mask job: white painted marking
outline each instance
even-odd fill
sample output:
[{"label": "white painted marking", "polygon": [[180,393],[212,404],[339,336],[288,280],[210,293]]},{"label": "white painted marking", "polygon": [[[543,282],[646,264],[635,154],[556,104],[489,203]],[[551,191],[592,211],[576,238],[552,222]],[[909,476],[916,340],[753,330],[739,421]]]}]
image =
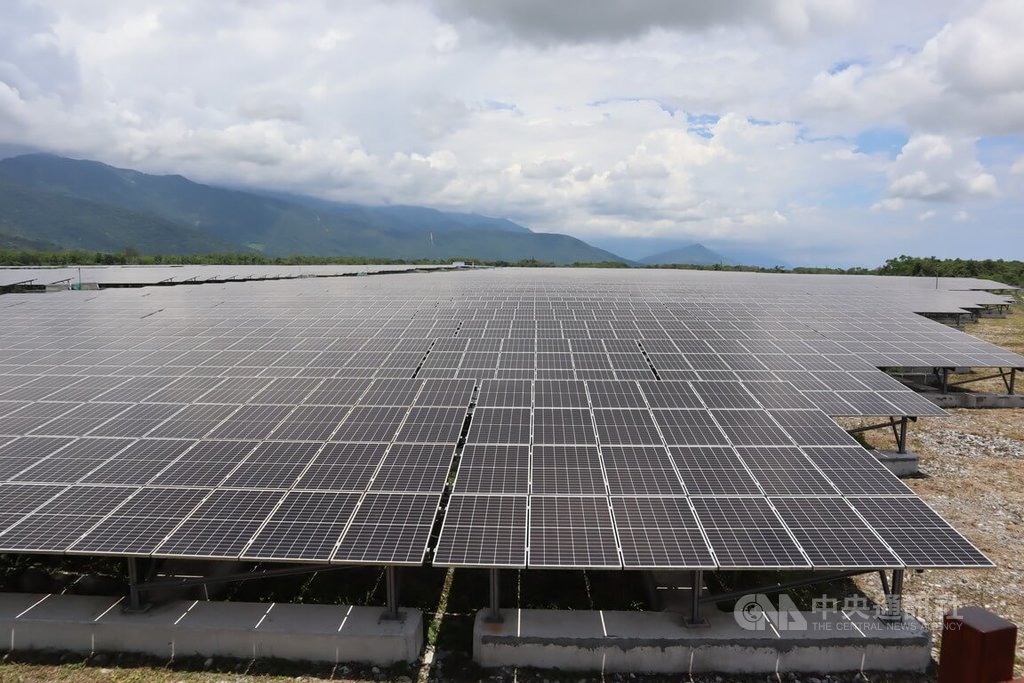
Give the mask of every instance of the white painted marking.
[{"label": "white painted marking", "polygon": [[175,626],[179,624],[196,605],[198,604],[199,600],[195,600],[190,606],[174,623]]},{"label": "white painted marking", "polygon": [[122,596],[109,607],[94,619],[94,623],[99,621],[101,619],[119,604],[124,600],[124,597]]},{"label": "white painted marking", "polygon": [[608,636],[606,625],[603,613],[603,610],[599,610],[599,615],[601,623],[603,635],[606,637]]},{"label": "white painted marking", "polygon": [[339,633],[345,625],[354,607],[355,606],[350,606],[346,614],[337,630]]},{"label": "white painted marking", "polygon": [[47,594],[42,598],[17,615],[16,615],[15,619],[20,618],[45,601],[50,598],[52,594]]},{"label": "white painted marking", "polygon": [[[258,621],[254,627],[254,630],[259,628],[260,626],[267,617],[275,605],[277,603],[271,603],[270,607],[266,611]],[[255,644],[254,647],[255,649]],[[255,658],[255,653],[254,656]]]},{"label": "white painted marking", "polygon": [[862,637],[867,638],[866,634],[860,629],[856,622],[853,621],[846,612],[840,611],[840,614],[852,624],[854,628]]}]

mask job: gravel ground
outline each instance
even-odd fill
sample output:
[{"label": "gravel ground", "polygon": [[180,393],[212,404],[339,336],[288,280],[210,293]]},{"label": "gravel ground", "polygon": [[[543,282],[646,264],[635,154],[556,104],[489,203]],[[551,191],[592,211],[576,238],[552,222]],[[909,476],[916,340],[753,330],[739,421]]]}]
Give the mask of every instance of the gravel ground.
[{"label": "gravel ground", "polygon": [[[937,660],[943,613],[954,606],[980,605],[1019,625],[1024,624],[1024,409],[953,409],[947,418],[923,418],[910,427],[907,449],[919,455],[921,476],[906,480],[913,490],[998,565],[995,569],[967,571],[931,571],[907,574],[904,590],[909,605],[932,629],[936,639],[933,655]],[[965,331],[1015,352],[1024,353],[1024,307],[1018,305],[1014,314],[1005,319],[983,320]],[[864,434],[869,444],[879,448],[893,449],[892,435],[879,431]],[[877,580],[862,576],[856,580],[861,589],[876,600],[881,596]],[[968,385],[972,391],[1006,391],[1000,379]],[[1015,675],[1024,676],[1024,638],[1018,638]]]}]

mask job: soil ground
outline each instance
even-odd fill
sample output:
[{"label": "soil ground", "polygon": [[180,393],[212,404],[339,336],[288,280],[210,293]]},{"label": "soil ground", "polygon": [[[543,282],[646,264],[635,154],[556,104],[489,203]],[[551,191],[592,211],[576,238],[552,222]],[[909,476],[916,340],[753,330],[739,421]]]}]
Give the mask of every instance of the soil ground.
[{"label": "soil ground", "polygon": [[[906,606],[934,629],[937,660],[942,614],[956,606],[981,605],[1020,625],[1024,621],[1024,444],[1024,410],[952,410],[948,418],[923,419],[911,426],[908,448],[920,456],[921,476],[905,480],[913,489],[998,565],[992,570],[910,572],[905,579]],[[131,682],[182,683],[301,681],[341,681],[357,683],[376,681],[596,681],[633,681],[640,683],[692,680],[687,677],[582,674],[545,671],[481,670],[473,664],[468,651],[474,612],[487,602],[487,578],[483,572],[468,570],[424,570],[410,573],[403,587],[403,603],[424,610],[428,640],[424,663],[384,670],[354,665],[332,667],[269,661],[189,660],[171,662],[103,654],[87,659],[65,653],[12,653],[0,662],[0,682],[127,683]],[[643,609],[646,598],[640,582],[624,582],[620,573],[584,572],[506,572],[504,594],[523,607]],[[383,604],[383,588],[379,570],[362,570],[235,585],[222,598],[241,600],[291,600],[334,603]],[[1017,306],[1009,318],[983,320],[964,331],[1019,353],[1024,353],[1024,306]],[[115,568],[70,566],[68,560],[29,558],[7,567],[0,589],[12,589],[34,570],[39,577],[73,576],[75,571],[116,572]],[[934,675],[896,675],[869,673],[865,679],[851,674],[817,678],[835,683],[867,680],[877,683],[933,683]],[[831,598],[860,592],[876,600],[882,598],[878,579],[868,575],[828,588]],[[879,431],[865,433],[866,443],[877,448],[894,448],[890,434]],[[710,676],[694,677],[693,682],[766,681],[765,677]],[[968,385],[972,391],[1006,391],[999,379]],[[1024,637],[1018,640],[1016,676],[1024,675]]]}]

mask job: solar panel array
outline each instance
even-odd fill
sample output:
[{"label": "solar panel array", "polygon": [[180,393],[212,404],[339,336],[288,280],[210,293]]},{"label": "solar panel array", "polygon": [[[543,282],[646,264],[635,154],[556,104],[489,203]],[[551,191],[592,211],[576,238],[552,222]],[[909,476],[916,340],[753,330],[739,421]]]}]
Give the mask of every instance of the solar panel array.
[{"label": "solar panel array", "polygon": [[319,277],[419,270],[446,269],[452,266],[433,265],[384,264],[361,265],[306,265],[302,266],[244,265],[117,266],[49,267],[0,267],[0,288],[18,285],[69,285],[83,283],[105,286],[120,285],[140,285],[166,283],[212,282]]},{"label": "solar panel array", "polygon": [[4,296],[0,303],[0,551],[403,565],[433,564],[450,566],[600,568],[988,567],[988,561],[830,419],[829,415],[939,415],[943,412],[877,369],[876,365],[1022,366],[1023,358],[912,314],[922,290],[887,296],[871,291],[813,291],[765,276],[753,290],[699,274],[543,270],[477,272]]}]

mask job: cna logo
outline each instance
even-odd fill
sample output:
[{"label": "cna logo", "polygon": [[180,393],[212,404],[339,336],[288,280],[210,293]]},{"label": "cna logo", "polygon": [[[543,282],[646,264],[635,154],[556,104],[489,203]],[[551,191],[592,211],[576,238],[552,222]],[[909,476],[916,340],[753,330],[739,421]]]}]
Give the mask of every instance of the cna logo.
[{"label": "cna logo", "polygon": [[787,594],[779,594],[777,609],[765,594],[748,594],[739,599],[734,608],[734,617],[738,625],[746,630],[757,631],[767,630],[770,622],[777,631],[800,631],[807,630],[807,620]]}]

